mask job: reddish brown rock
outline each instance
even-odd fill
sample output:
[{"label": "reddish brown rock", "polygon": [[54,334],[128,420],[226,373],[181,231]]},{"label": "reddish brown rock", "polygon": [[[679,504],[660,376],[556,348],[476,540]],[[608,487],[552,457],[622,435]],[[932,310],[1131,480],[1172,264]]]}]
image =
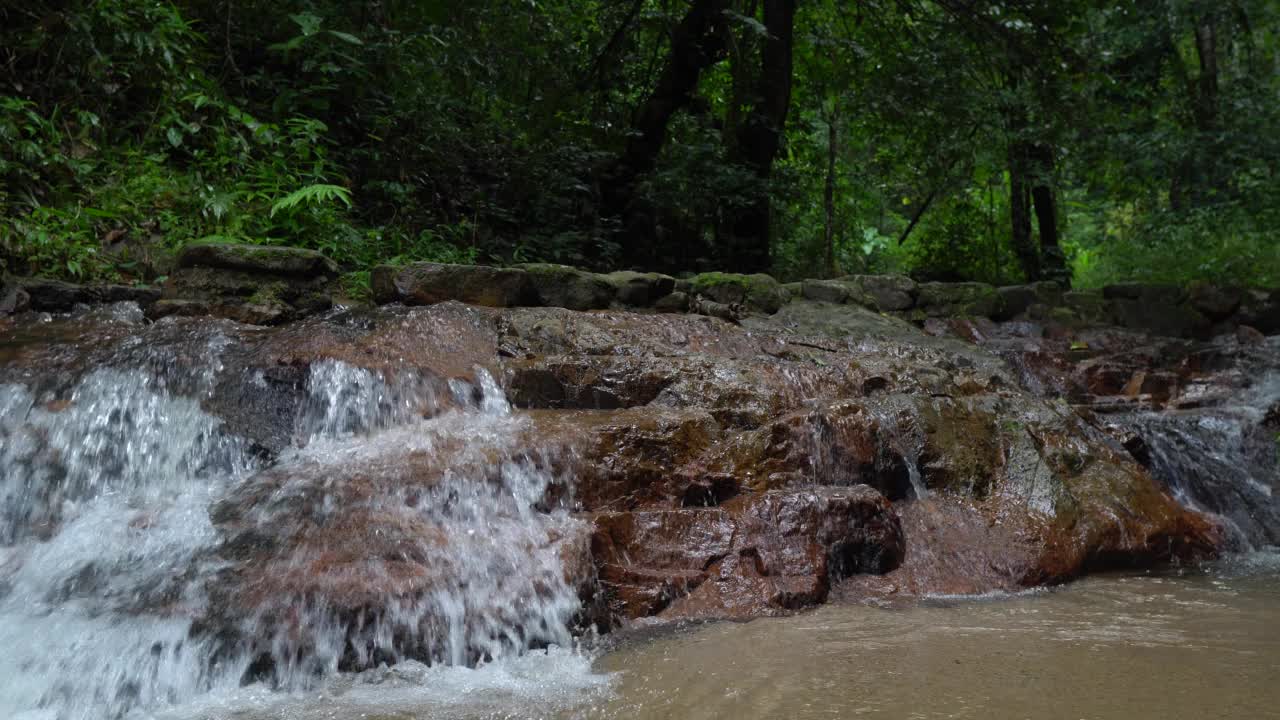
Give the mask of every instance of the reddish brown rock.
[{"label": "reddish brown rock", "polygon": [[894,567],[901,559],[904,541],[898,520],[887,500],[867,486],[841,488],[815,487],[739,497],[713,508],[604,513],[597,515],[592,545],[604,591],[614,613],[632,619],[655,615],[667,618],[749,617],[792,610],[824,601],[834,578],[865,572],[882,573]]}]

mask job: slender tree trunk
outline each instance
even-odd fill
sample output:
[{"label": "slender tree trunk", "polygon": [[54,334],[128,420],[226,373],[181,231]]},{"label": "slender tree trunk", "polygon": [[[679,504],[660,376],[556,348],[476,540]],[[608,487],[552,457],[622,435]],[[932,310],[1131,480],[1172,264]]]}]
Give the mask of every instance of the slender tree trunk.
[{"label": "slender tree trunk", "polygon": [[1217,151],[1220,118],[1218,49],[1220,42],[1218,23],[1214,13],[1210,12],[1197,20],[1194,30],[1195,45],[1199,64],[1199,75],[1193,80],[1185,78],[1191,101],[1195,135],[1195,141],[1178,166],[1171,184],[1170,203],[1174,210],[1203,205],[1211,201],[1214,194],[1227,191],[1225,176]]},{"label": "slender tree trunk", "polygon": [[1039,269],[1041,278],[1057,281],[1065,286],[1070,286],[1070,271],[1059,242],[1059,217],[1054,180],[1054,155],[1052,147],[1044,144],[1037,144],[1032,148],[1033,178],[1031,193],[1040,236],[1039,251]]},{"label": "slender tree trunk", "polygon": [[838,132],[834,118],[828,118],[828,142],[827,165],[824,192],[825,223],[824,240],[825,255],[824,262],[824,272],[827,277],[836,277],[839,273],[835,253],[835,182],[836,160],[838,149]]},{"label": "slender tree trunk", "polygon": [[693,99],[702,71],[723,59],[725,49],[725,12],[729,6],[729,0],[696,0],[673,32],[668,57],[654,89],[638,111],[633,123],[633,133],[623,153],[606,173],[602,185],[604,215],[621,219],[624,225],[625,255],[634,263],[650,265],[653,261],[653,222],[632,206],[636,182],[655,167],[657,158],[665,142],[670,118]]},{"label": "slender tree trunk", "polygon": [[737,133],[735,149],[740,161],[754,173],[759,182],[752,202],[737,212],[730,225],[730,250],[734,267],[744,272],[763,272],[770,266],[771,212],[768,184],[774,161],[780,147],[791,98],[795,0],[763,0],[764,25],[768,34],[761,51],[761,70],[752,108],[745,116]]},{"label": "slender tree trunk", "polygon": [[1028,161],[1025,143],[1016,140],[1011,143],[1009,152],[1010,196],[1010,213],[1013,250],[1028,281],[1038,280],[1041,274],[1039,256],[1032,237],[1031,200]]}]

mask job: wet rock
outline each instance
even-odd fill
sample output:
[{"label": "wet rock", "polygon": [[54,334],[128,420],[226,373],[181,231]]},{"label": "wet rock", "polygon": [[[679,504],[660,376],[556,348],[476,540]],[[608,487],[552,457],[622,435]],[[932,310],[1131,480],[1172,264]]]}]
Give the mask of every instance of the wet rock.
[{"label": "wet rock", "polygon": [[1101,293],[1088,291],[1071,291],[1064,293],[1063,298],[1067,308],[1073,311],[1077,317],[1086,322],[1103,322],[1108,319],[1109,314],[1107,301]]},{"label": "wet rock", "polygon": [[1175,286],[1135,284],[1109,285],[1103,289],[1103,297],[1108,300],[1113,322],[1121,326],[1171,337],[1199,337],[1208,335],[1210,326],[1208,319],[1189,303],[1187,291]]},{"label": "wet rock", "polygon": [[654,308],[661,313],[681,313],[688,312],[690,307],[690,298],[685,292],[675,291],[661,298],[654,304]]},{"label": "wet rock", "polygon": [[1280,289],[1270,291],[1253,289],[1245,291],[1237,317],[1240,324],[1251,326],[1267,335],[1280,333]]},{"label": "wet rock", "polygon": [[1060,306],[1064,303],[1062,287],[1057,282],[1044,281],[1031,284],[1001,287],[997,289],[1001,299],[1001,311],[996,319],[1003,320],[1011,319],[1026,314],[1035,304],[1051,308]]},{"label": "wet rock", "polygon": [[210,517],[221,541],[197,561],[217,567],[205,586],[211,601],[197,620],[195,634],[238,645],[240,655],[262,655],[264,668],[327,653],[344,669],[360,669],[399,659],[474,664],[496,653],[571,641],[565,626],[583,592],[595,593],[595,567],[590,554],[590,525],[539,501],[557,495],[561,481],[549,471],[556,459],[520,443],[521,419],[476,411],[478,404],[467,411],[400,426],[329,455],[326,445],[248,478],[212,507]]},{"label": "wet rock", "polygon": [[656,273],[643,273],[631,271],[617,271],[604,276],[605,280],[613,287],[617,302],[623,305],[633,307],[648,307],[676,290],[676,280],[669,276]]},{"label": "wet rock", "polygon": [[206,243],[186,246],[178,256],[177,262],[178,268],[209,268],[238,271],[273,276],[284,276],[310,279],[320,277],[335,278],[339,273],[339,268],[334,262],[317,251],[292,247],[239,244]]},{"label": "wet rock", "polygon": [[1216,285],[1205,283],[1193,284],[1189,290],[1189,300],[1192,307],[1210,320],[1216,322],[1226,320],[1238,310],[1244,298],[1245,291],[1241,288]]},{"label": "wet rock", "polygon": [[30,307],[30,297],[26,290],[15,284],[0,285],[0,316],[26,312]]},{"label": "wet rock", "polygon": [[857,304],[880,312],[909,310],[915,303],[916,283],[906,276],[884,275],[853,275],[834,280],[805,280],[801,290],[806,299],[824,302]]},{"label": "wet rock", "polygon": [[157,288],[120,285],[79,285],[62,281],[41,279],[25,279],[16,282],[16,288],[26,294],[28,307],[33,310],[48,312],[66,312],[71,310],[77,305],[122,302],[134,302],[145,306],[154,302],[160,297],[160,292]]},{"label": "wet rock", "polygon": [[332,293],[336,290],[335,277],[325,274],[310,276],[210,267],[190,267],[176,269],[165,284],[161,298],[149,311],[150,317],[211,315],[249,324],[274,325],[325,311],[332,306]]},{"label": "wet rock", "polygon": [[371,282],[374,300],[381,304],[400,302],[410,305],[429,305],[450,300],[488,307],[508,307],[538,305],[538,298],[529,273],[522,269],[420,262],[401,267],[383,265],[373,268]]},{"label": "wet rock", "polygon": [[692,618],[745,618],[803,608],[824,601],[833,579],[859,573],[882,573],[895,567],[902,557],[904,541],[898,520],[887,500],[870,488],[859,486],[770,492],[750,497],[742,496],[712,508],[597,514],[592,546],[601,582],[613,612],[628,619],[657,615],[665,619]]},{"label": "wet rock", "polygon": [[983,283],[970,282],[956,283],[931,282],[920,284],[916,304],[926,315],[935,317],[946,316],[993,317],[1001,313],[1001,296],[993,286]]},{"label": "wet rock", "polygon": [[1235,334],[1237,341],[1242,344],[1255,345],[1265,342],[1265,335],[1257,329],[1247,325],[1241,325],[1236,328]]},{"label": "wet rock", "polygon": [[841,304],[849,300],[851,292],[851,288],[849,284],[841,280],[804,280],[801,286],[801,293],[804,298],[811,301]]},{"label": "wet rock", "polygon": [[703,273],[691,279],[691,293],[725,305],[740,305],[749,310],[766,314],[776,313],[786,302],[781,286],[770,276],[762,274],[746,275],[727,273]]},{"label": "wet rock", "polygon": [[881,312],[902,311],[910,309],[915,304],[918,285],[908,277],[899,275],[854,275],[842,279],[851,287],[850,301]]},{"label": "wet rock", "polygon": [[538,303],[545,306],[560,307],[579,311],[608,308],[615,298],[615,287],[604,277],[564,265],[531,263],[515,266],[529,274],[531,284]]},{"label": "wet rock", "polygon": [[576,481],[572,502],[574,507],[589,511],[631,509],[641,507],[680,507],[691,494],[698,495],[692,486],[714,489],[713,498],[722,500],[736,493],[737,481],[727,474],[716,475],[708,466],[709,451],[724,438],[720,424],[706,411],[662,408],[634,408],[625,410],[590,412],[559,412],[537,411],[530,414],[533,428],[529,439],[562,449],[567,468],[572,470]]}]

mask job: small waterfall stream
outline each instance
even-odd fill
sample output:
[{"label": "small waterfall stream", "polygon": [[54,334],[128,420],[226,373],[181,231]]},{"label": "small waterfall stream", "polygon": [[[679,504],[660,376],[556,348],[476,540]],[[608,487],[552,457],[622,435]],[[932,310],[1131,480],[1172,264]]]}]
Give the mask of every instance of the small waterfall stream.
[{"label": "small waterfall stream", "polygon": [[1233,550],[1247,551],[1280,545],[1280,345],[1274,340],[1242,354],[1234,369],[1236,385],[1214,395],[1198,407],[1128,413],[1117,418],[1117,424],[1132,429],[1143,441],[1136,453],[1183,505],[1220,517]]},{"label": "small waterfall stream", "polygon": [[194,376],[166,362],[167,349],[126,341],[109,360],[70,382],[66,374],[0,384],[0,647],[0,718],[51,720],[104,720],[147,713],[254,682],[283,691],[313,688],[339,671],[407,661],[456,666],[504,662],[537,648],[573,646],[570,625],[580,606],[568,559],[585,554],[585,525],[547,502],[550,493],[568,493],[567,483],[521,434],[522,426],[491,377],[480,371],[475,382],[450,381],[447,391],[410,373],[393,378],[331,360],[312,365],[294,425],[295,446],[269,461],[201,404],[215,392],[227,339],[214,334],[180,348],[185,357],[200,357]]},{"label": "small waterfall stream", "polygon": [[1280,474],[1280,444],[1277,440],[1277,431],[1266,423],[1268,409],[1280,403],[1280,375],[1273,375],[1263,380],[1235,403],[1209,408],[1141,415],[1126,419],[1144,439],[1152,472],[1168,486],[1181,503],[1194,509],[1215,514],[1223,520],[1235,549],[1248,550],[1280,544],[1280,488],[1276,485]]}]

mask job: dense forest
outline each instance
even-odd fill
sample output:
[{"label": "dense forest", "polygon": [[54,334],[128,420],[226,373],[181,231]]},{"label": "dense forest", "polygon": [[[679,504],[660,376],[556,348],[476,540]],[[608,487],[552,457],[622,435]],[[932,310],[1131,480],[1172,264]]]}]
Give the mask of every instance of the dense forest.
[{"label": "dense forest", "polygon": [[878,271],[996,283],[1056,278],[1089,287],[1121,280],[1180,282],[1207,279],[1262,285],[1280,281],[1280,1],[1256,0],[388,0],[360,3],[327,0],[34,0],[0,6],[0,260],[6,273],[145,283],[165,274],[165,254],[195,240],[284,244],[321,249],[343,265],[350,292],[361,293],[373,263],[424,260],[499,264],[545,261],[595,268],[766,271],[786,279]]}]

